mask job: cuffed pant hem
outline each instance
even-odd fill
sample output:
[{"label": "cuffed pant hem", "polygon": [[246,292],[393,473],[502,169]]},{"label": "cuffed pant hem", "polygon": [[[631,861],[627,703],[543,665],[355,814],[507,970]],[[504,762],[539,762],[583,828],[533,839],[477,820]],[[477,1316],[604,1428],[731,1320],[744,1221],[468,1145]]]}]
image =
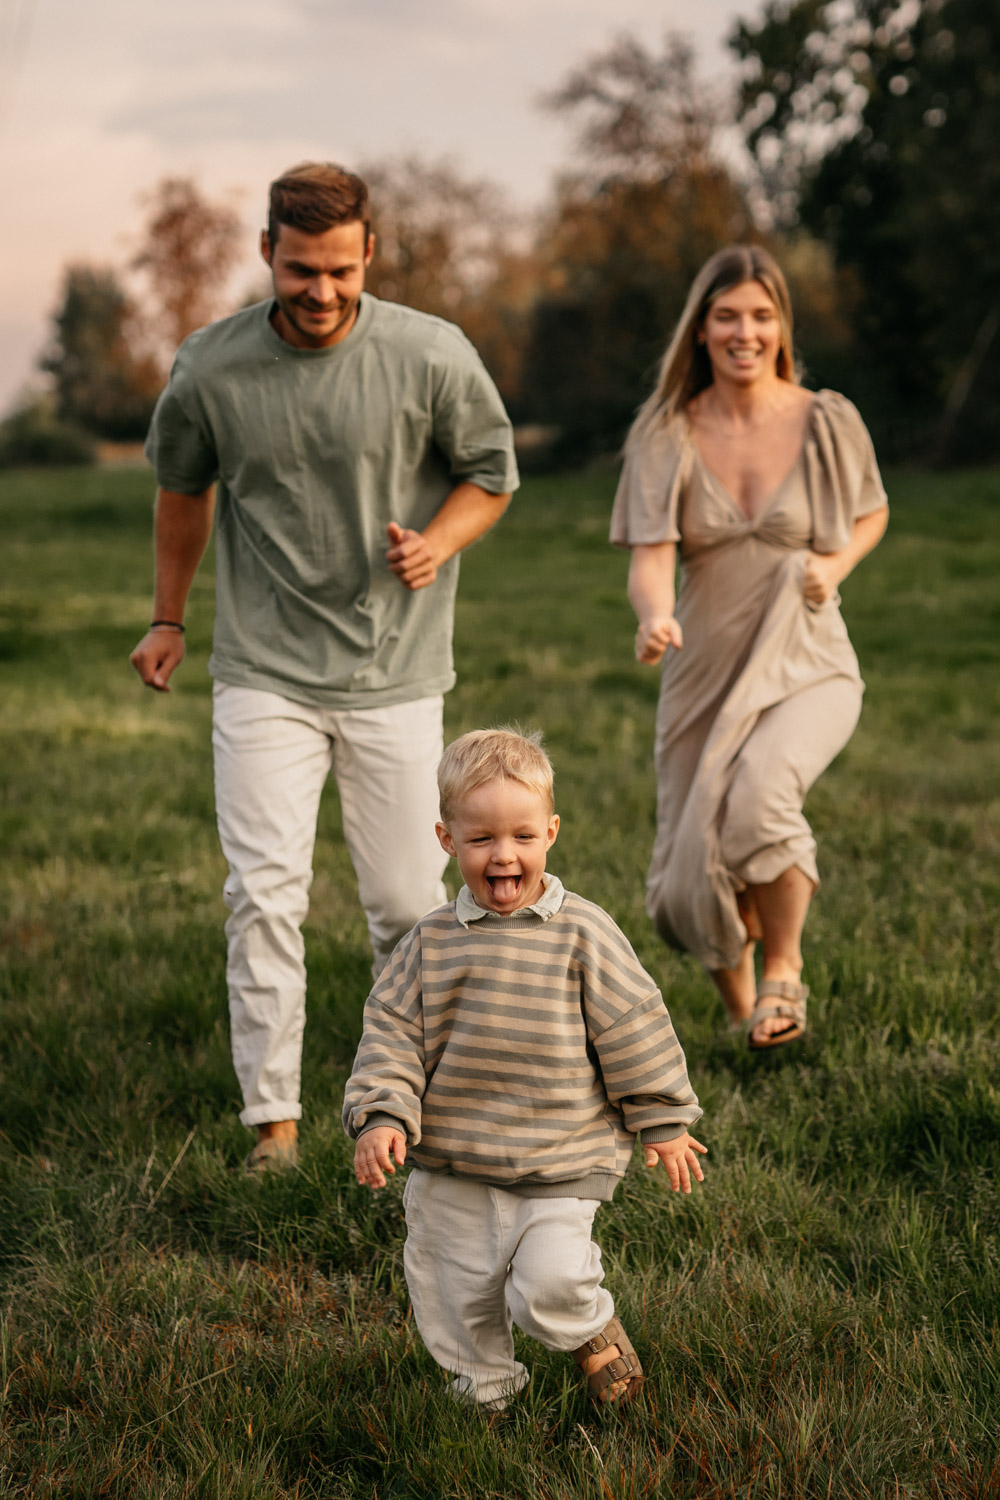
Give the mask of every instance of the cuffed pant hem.
[{"label": "cuffed pant hem", "polygon": [[239,1115],[240,1122],[251,1129],[262,1124],[286,1121],[299,1121],[302,1117],[301,1103],[295,1102],[282,1103],[258,1104],[244,1108]]},{"label": "cuffed pant hem", "polygon": [[448,1397],[463,1405],[472,1406],[489,1411],[503,1411],[529,1383],[530,1375],[523,1365],[518,1364],[515,1372],[509,1377],[478,1382],[468,1375],[456,1376],[446,1387]]}]

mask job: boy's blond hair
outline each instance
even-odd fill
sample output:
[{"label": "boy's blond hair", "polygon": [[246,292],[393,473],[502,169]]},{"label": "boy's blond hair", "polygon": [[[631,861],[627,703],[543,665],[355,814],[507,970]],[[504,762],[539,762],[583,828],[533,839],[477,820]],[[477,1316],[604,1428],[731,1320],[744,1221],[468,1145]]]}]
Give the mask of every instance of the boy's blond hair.
[{"label": "boy's blond hair", "polygon": [[440,799],[440,818],[445,824],[453,817],[461,800],[478,787],[492,781],[515,781],[535,792],[544,800],[550,815],[554,812],[554,775],[551,763],[544,749],[540,732],[525,734],[510,728],[496,728],[468,732],[448,745],[440,762],[437,775]]}]

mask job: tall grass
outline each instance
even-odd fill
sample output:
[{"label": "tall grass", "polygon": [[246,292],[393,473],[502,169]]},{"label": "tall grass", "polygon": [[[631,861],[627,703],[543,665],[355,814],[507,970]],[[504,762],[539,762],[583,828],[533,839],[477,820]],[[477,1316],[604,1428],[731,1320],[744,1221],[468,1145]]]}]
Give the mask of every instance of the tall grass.
[{"label": "tall grass", "polygon": [[643,909],[642,881],[652,836],[651,744],[656,675],[633,664],[623,558],[605,543],[610,475],[531,481],[497,531],[464,559],[448,732],[509,720],[542,726],[555,762],[562,829],[550,868],[614,913],[663,987],[707,1115],[699,1132],[711,1149],[708,1182],[683,1202],[637,1168],[597,1221],[610,1284],[650,1374],[645,1402],[622,1416],[591,1411],[569,1362],[524,1342],[533,1382],[514,1410],[493,1426],[452,1406],[416,1334],[401,1273],[400,1183],[373,1197],[354,1184],[338,1115],[370,970],[365,934],[332,790],[324,803],[307,940],[310,977],[302,1170],[279,1179],[249,1180],[237,1170],[246,1148],[228,1049],[220,886],[209,764],[210,569],[195,584],[186,666],[168,698],[145,693],[125,661],[148,615],[150,480],[141,472],[4,475],[0,674],[0,982],[4,996],[0,1037],[0,1495],[33,1497],[476,1500],[870,1496],[968,1500],[1000,1494],[1000,1037],[997,998],[1000,476],[895,477],[891,533],[842,591],[869,691],[859,733],[809,798],[825,879],[806,930],[811,1026],[803,1045],[761,1057],[728,1036],[705,976],[657,943]]}]

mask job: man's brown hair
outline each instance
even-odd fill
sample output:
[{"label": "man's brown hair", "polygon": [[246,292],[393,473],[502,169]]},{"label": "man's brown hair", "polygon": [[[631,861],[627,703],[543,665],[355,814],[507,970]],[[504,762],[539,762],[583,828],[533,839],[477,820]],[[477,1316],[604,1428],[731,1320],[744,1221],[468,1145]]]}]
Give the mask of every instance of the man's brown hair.
[{"label": "man's brown hair", "polygon": [[308,234],[319,234],[338,225],[359,221],[363,226],[366,246],[370,230],[367,186],[360,177],[335,163],[305,162],[287,170],[270,184],[267,230],[271,247],[275,245],[282,224]]}]

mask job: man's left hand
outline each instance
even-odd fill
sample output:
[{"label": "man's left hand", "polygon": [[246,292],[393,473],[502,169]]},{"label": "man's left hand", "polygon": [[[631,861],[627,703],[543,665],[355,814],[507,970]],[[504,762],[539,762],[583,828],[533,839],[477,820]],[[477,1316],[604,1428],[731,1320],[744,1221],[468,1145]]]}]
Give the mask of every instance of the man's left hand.
[{"label": "man's left hand", "polygon": [[415,590],[427,587],[435,581],[437,574],[437,564],[429,543],[421,532],[401,527],[397,522],[390,522],[386,528],[390,544],[386,557],[389,568],[405,588]]}]

